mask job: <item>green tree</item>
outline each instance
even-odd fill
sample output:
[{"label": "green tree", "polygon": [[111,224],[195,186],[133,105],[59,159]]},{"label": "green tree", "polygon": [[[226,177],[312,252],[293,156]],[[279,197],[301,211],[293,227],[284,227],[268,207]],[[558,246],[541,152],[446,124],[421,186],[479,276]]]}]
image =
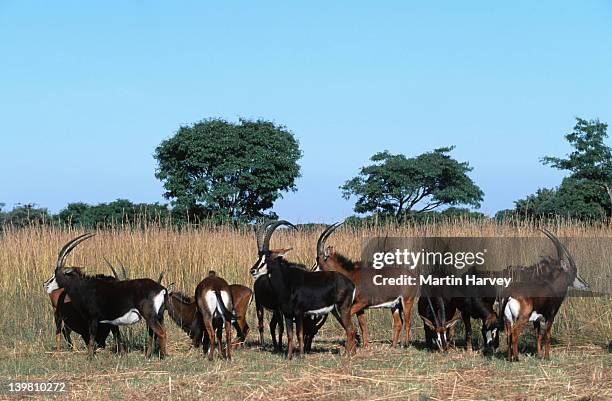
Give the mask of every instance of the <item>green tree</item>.
[{"label": "green tree", "polygon": [[472,169],[467,162],[457,162],[449,154],[455,147],[444,147],[410,158],[400,154],[394,155],[386,151],[374,154],[370,160],[375,163],[361,168],[359,175],[349,180],[340,188],[345,199],[356,195],[357,199],[354,209],[356,213],[380,213],[401,218],[407,213],[416,214],[432,210],[443,205],[453,206],[464,205],[479,207],[483,197],[483,192],[467,175]]},{"label": "green tree", "polygon": [[51,218],[46,208],[40,208],[35,204],[25,204],[23,205],[19,204],[10,211],[2,214],[2,223],[18,227],[25,227],[31,225],[38,225],[50,223]]},{"label": "green tree", "polygon": [[567,170],[572,172],[571,177],[576,180],[587,180],[592,182],[601,187],[601,190],[607,194],[608,200],[605,206],[608,206],[608,214],[612,216],[612,170],[612,149],[608,146],[604,142],[607,137],[607,124],[602,123],[597,120],[585,120],[577,117],[573,131],[565,136],[574,149],[566,158],[551,157],[547,156],[542,159],[542,162],[558,169]]},{"label": "green tree", "polygon": [[124,199],[118,199],[109,203],[103,203],[93,206],[83,203],[71,203],[58,214],[58,218],[61,223],[67,225],[91,228],[110,226],[116,224],[144,224],[154,222],[164,222],[170,216],[170,212],[166,206],[157,203],[151,204],[142,203],[135,204],[128,200]]},{"label": "green tree", "polygon": [[606,194],[599,185],[590,180],[580,179],[571,176],[564,178],[559,188],[550,189],[542,188],[537,190],[535,194],[529,195],[525,198],[515,201],[515,210],[502,210],[496,214],[496,218],[502,220],[509,217],[522,218],[543,218],[559,216],[584,220],[596,220],[604,218],[609,207],[609,201]]},{"label": "green tree", "polygon": [[181,127],[173,137],[162,142],[156,149],[154,156],[158,163],[156,177],[164,182],[165,197],[172,200],[175,218],[185,214],[202,218],[239,219],[249,221],[262,216],[285,191],[296,191],[295,181],[300,175],[300,167],[297,163],[301,156],[298,142],[286,128],[264,120],[253,121],[242,119],[236,124],[219,119],[210,119],[188,126]]}]

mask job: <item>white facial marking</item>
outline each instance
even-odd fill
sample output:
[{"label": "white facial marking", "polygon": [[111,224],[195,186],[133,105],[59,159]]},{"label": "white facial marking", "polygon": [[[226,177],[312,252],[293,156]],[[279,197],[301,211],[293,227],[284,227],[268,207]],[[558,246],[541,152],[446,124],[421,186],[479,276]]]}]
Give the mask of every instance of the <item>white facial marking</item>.
[{"label": "white facial marking", "polygon": [[138,322],[141,318],[141,316],[137,309],[133,308],[127,312],[123,315],[115,319],[111,320],[101,320],[100,323],[106,323],[114,325],[130,325]]},{"label": "white facial marking", "polygon": [[324,307],[319,309],[307,311],[304,313],[307,315],[320,315],[329,313],[334,307],[336,305],[330,305],[332,306]]},{"label": "white facial marking", "polygon": [[584,281],[577,276],[576,276],[572,284],[572,287],[576,289],[583,290],[589,289],[588,288],[588,287]]},{"label": "white facial marking", "polygon": [[392,301],[383,303],[376,305],[370,306],[370,308],[393,308],[397,306],[402,300],[402,298],[400,295],[398,298]]},{"label": "white facial marking", "polygon": [[437,333],[437,337],[436,342],[439,348],[441,349],[443,348],[442,345],[442,340],[440,334],[441,333]]},{"label": "white facial marking", "polygon": [[266,259],[263,255],[259,260],[259,262],[256,268],[252,270],[251,275],[252,273],[253,278],[256,279],[265,274],[268,272],[267,267]]},{"label": "white facial marking", "polygon": [[46,289],[46,292],[49,294],[58,289],[59,289],[59,284],[58,286],[57,281],[54,274],[51,278],[46,281],[44,285]]},{"label": "white facial marking", "polygon": [[488,329],[485,333],[486,337],[486,340],[487,344],[491,343],[493,339],[492,336],[492,332],[489,330]]}]

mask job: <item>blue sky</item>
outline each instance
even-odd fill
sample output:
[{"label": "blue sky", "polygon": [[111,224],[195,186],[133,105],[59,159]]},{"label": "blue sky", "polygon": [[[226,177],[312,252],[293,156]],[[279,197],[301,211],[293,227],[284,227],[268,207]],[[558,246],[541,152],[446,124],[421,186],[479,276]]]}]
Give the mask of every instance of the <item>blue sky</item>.
[{"label": "blue sky", "polygon": [[181,126],[206,118],[266,118],[287,126],[299,140],[304,155],[298,189],[275,204],[274,211],[296,222],[330,222],[352,214],[352,202],[342,200],[338,186],[357,173],[375,151],[385,150],[412,156],[444,145],[457,145],[454,156],[473,165],[472,179],[486,192],[481,211],[492,214],[540,187],[557,186],[564,174],[538,163],[543,155],[562,155],[570,151],[562,136],[572,128],[576,115],[612,123],[612,5],[609,1],[567,2],[563,1],[475,2],[292,2],[233,2],[209,6],[200,2],[33,2],[22,0],[0,0],[0,200],[10,208],[14,203],[34,202],[55,212],[70,202],[98,203],[124,198],[139,202],[163,201],[161,183],[153,177],[156,165],[152,155],[156,146]]}]

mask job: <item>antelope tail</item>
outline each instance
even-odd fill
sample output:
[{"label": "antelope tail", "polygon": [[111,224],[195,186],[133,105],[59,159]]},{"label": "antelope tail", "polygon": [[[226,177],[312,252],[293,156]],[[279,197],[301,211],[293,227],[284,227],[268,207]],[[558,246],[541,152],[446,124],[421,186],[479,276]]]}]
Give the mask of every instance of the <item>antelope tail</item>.
[{"label": "antelope tail", "polygon": [[225,305],[222,297],[220,291],[214,291],[217,298],[218,304],[219,307],[226,321],[231,321],[232,319],[236,319],[237,317],[233,312],[227,309]]}]

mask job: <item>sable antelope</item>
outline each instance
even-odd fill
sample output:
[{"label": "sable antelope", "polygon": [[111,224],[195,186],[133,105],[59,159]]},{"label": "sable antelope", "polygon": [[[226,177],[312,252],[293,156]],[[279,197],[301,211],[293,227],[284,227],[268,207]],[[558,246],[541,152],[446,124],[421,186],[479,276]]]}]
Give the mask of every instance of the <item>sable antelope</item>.
[{"label": "sable antelope", "polygon": [[[274,352],[282,352],[283,322],[282,314],[277,302],[277,298],[267,275],[262,275],[255,280],[254,285],[254,289],[259,335],[260,346],[264,348],[264,309],[270,311],[272,315],[269,325]],[[314,337],[326,321],[327,315],[308,315],[304,317],[304,343],[306,352],[310,351]],[[258,252],[263,248],[263,239],[267,230],[275,221],[269,221],[260,227],[256,234],[257,246]],[[269,249],[270,254],[279,256],[290,251],[290,249]],[[297,265],[294,267],[306,270],[304,266]],[[278,325],[278,342],[276,336],[276,329]]]},{"label": "sable antelope", "polygon": [[[193,347],[198,347],[204,344],[204,348],[208,349],[209,341],[207,335],[203,340],[203,325],[200,314],[198,312],[196,302],[193,297],[189,297],[178,291],[173,291],[168,296],[166,303],[166,309],[172,320],[191,338]],[[245,342],[249,331],[249,327],[246,318],[247,309],[252,299],[252,292],[249,288],[239,284],[233,284],[229,286],[233,301],[234,311],[232,318],[232,323],[237,333],[237,340],[231,345],[237,347]]]},{"label": "sable antelope", "polygon": [[88,325],[89,333],[88,352],[91,358],[95,353],[94,340],[98,334],[101,323],[110,324],[113,335],[119,344],[120,352],[124,352],[118,326],[133,324],[144,318],[149,329],[149,336],[147,344],[147,356],[151,355],[152,349],[153,334],[159,339],[160,357],[166,356],[166,335],[163,324],[164,298],[168,290],[150,278],[120,281],[103,279],[83,274],[78,267],[65,267],[65,259],[77,245],[96,234],[87,233],[77,237],[70,241],[60,250],[55,269],[55,276],[58,286],[64,288],[74,307],[84,318]]},{"label": "sable antelope", "polygon": [[208,351],[208,359],[212,360],[214,356],[215,340],[215,333],[217,337],[219,346],[219,353],[222,354],[222,328],[225,327],[226,343],[226,359],[231,360],[231,325],[233,304],[230,289],[228,283],[223,279],[217,276],[214,271],[210,271],[208,276],[197,285],[195,292],[195,298],[198,311],[200,315],[210,343]]},{"label": "sable antelope", "polygon": [[[420,316],[423,321],[426,341],[428,348],[433,349],[434,340],[439,350],[445,352],[448,350],[450,340],[452,336],[451,330],[458,321],[461,320],[461,315],[454,304],[452,299],[436,296],[437,297],[420,296],[417,307]],[[454,315],[447,321],[450,312]]]},{"label": "sable antelope", "polygon": [[[537,356],[542,357],[541,342],[542,338],[541,323],[545,325],[544,338],[545,346],[544,357],[549,359],[551,335],[554,319],[571,285],[580,289],[587,289],[586,283],[579,278],[575,262],[568,250],[555,236],[546,229],[540,230],[553,242],[557,255],[555,263],[556,269],[548,269],[549,273],[543,277],[537,278],[530,281],[514,282],[503,293],[504,298],[503,307],[504,317],[507,333],[508,349],[507,360],[512,361],[518,361],[518,342],[520,334],[528,321],[533,321],[536,330],[537,342]],[[552,262],[550,259],[545,262]]]},{"label": "sable antelope", "polygon": [[403,325],[405,329],[403,345],[407,346],[409,342],[411,323],[410,319],[412,306],[415,298],[414,289],[407,286],[384,286],[375,291],[364,291],[362,285],[365,281],[372,282],[372,274],[379,274],[373,269],[364,269],[360,261],[355,262],[335,251],[330,247],[325,248],[325,244],[330,235],[343,223],[336,223],[324,229],[317,242],[317,266],[324,271],[334,271],[342,274],[349,278],[355,285],[356,289],[355,301],[351,310],[351,314],[356,314],[363,339],[363,347],[368,346],[368,338],[365,315],[365,310],[369,308],[391,308],[393,319],[393,327],[392,346],[396,347]]},{"label": "sable antelope", "polygon": [[[454,305],[461,313],[461,317],[465,327],[465,338],[467,350],[472,351],[472,333],[471,318],[481,320],[482,326],[482,333],[484,344],[484,351],[489,352],[494,351],[499,345],[499,328],[498,316],[494,309],[496,288],[492,285],[485,286],[487,287],[471,288],[467,290],[463,287],[459,288],[455,287],[454,290],[461,292],[460,296],[454,297],[452,301]],[[463,277],[470,275],[481,277],[487,276],[487,272],[483,272],[473,267],[467,270],[463,275]]]},{"label": "sable antelope", "polygon": [[[70,299],[65,292],[64,289],[59,287],[54,274],[43,284],[50,297],[51,303],[54,310],[54,319],[56,327],[56,351],[60,352],[61,346],[61,333],[71,348],[74,348],[71,337],[71,332],[74,331],[81,335],[86,345],[89,341],[89,334],[88,323],[78,311],[73,306]],[[95,340],[97,348],[105,348],[106,339],[110,332],[111,326],[101,323]],[[121,264],[123,276],[120,278],[112,265],[109,261],[105,259],[114,277],[99,274],[94,277],[99,279],[112,281],[117,280],[125,280],[127,277],[127,273],[123,264]],[[121,345],[117,344],[118,348]]]},{"label": "sable antelope", "polygon": [[273,233],[278,226],[285,225],[295,228],[292,223],[282,220],[273,222],[266,229],[259,251],[259,258],[250,270],[251,275],[256,279],[263,276],[268,276],[271,288],[276,296],[277,304],[284,318],[287,332],[288,342],[287,358],[291,360],[293,349],[293,321],[295,320],[301,357],[304,353],[304,316],[326,314],[331,312],[345,330],[346,334],[345,350],[347,354],[355,353],[355,331],[351,319],[351,307],[355,294],[355,285],[345,276],[339,273],[322,271],[312,272],[306,270],[304,266],[289,262],[283,258],[285,253],[270,252],[269,242]]}]

